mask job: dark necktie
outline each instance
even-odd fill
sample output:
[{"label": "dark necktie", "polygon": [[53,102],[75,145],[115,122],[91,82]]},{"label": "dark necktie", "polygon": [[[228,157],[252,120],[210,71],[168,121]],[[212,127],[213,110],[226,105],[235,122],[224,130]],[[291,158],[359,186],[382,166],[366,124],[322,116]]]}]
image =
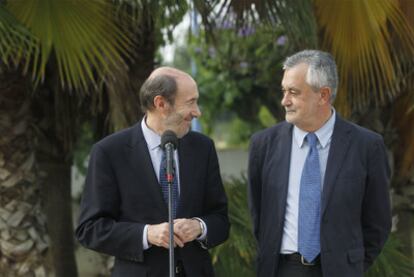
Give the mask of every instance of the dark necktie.
[{"label": "dark necktie", "polygon": [[309,150],[302,173],[300,184],[299,209],[299,216],[298,245],[299,251],[308,262],[312,262],[317,257],[320,252],[320,231],[321,187],[321,179],[319,157],[317,146],[318,139],[314,133],[309,133],[306,137],[309,146]]},{"label": "dark necktie", "polygon": [[[159,175],[163,198],[168,207],[168,189],[169,183],[168,185],[166,170],[167,166],[166,157],[165,151],[162,151],[162,157],[160,167],[160,175]],[[173,218],[176,218],[176,213],[178,201],[178,185],[176,176],[175,171],[175,162],[173,165],[173,171],[174,171],[173,175],[174,177],[172,187],[172,197],[173,201],[172,205],[173,209]]]}]

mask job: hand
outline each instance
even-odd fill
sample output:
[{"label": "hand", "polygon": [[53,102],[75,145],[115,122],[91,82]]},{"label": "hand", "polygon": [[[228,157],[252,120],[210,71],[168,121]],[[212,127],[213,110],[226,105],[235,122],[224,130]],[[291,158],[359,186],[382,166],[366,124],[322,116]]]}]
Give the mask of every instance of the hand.
[{"label": "hand", "polygon": [[[169,249],[169,230],[168,223],[164,223],[152,225],[148,225],[147,234],[147,239],[150,244],[168,249]],[[179,247],[183,247],[184,246],[184,242],[176,235],[174,235],[174,247],[178,245]]]},{"label": "hand", "polygon": [[188,219],[182,218],[180,219],[175,219],[174,222],[174,234],[179,238],[181,242],[186,243],[194,240],[199,236],[200,236],[202,231],[200,225],[199,221],[195,219]]}]

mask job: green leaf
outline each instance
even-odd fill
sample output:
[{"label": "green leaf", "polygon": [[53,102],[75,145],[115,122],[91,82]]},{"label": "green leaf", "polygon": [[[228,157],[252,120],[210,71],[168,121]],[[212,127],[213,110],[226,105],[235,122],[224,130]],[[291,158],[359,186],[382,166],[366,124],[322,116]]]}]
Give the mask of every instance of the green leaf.
[{"label": "green leaf", "polygon": [[10,11],[37,39],[37,45],[40,51],[34,51],[30,57],[32,76],[36,83],[44,79],[46,72],[46,66],[51,59],[51,55],[55,55],[61,86],[71,89],[80,89],[87,90],[90,85],[96,86],[100,81],[111,77],[112,72],[118,70],[126,68],[124,57],[130,57],[129,50],[132,44],[128,33],[120,28],[116,22],[114,8],[110,1],[98,0],[79,0],[75,1],[67,0],[58,1],[50,0],[23,0],[21,1],[9,1],[7,6]]},{"label": "green leaf", "polygon": [[322,47],[334,55],[339,67],[340,85],[338,93],[338,107],[344,112],[354,110],[360,110],[372,104],[379,106],[384,104],[397,96],[400,90],[400,85],[404,70],[404,61],[413,57],[414,53],[414,32],[398,5],[398,1],[392,0],[363,0],[338,1],[324,0],[314,0],[316,8],[316,15],[319,26],[322,32]]},{"label": "green leaf", "polygon": [[38,51],[37,47],[36,40],[30,32],[19,23],[16,19],[6,8],[3,4],[0,4],[0,59],[7,65],[12,65],[16,66],[20,61],[25,61],[25,69],[28,64],[28,57],[30,57],[31,53]]}]

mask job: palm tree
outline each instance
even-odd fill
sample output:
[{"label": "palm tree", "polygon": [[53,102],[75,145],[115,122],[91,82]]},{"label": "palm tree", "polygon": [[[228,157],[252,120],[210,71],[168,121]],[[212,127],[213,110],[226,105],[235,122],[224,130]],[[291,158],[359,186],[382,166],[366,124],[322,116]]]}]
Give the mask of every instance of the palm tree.
[{"label": "palm tree", "polygon": [[0,145],[0,227],[3,233],[0,244],[0,251],[2,258],[0,265],[0,272],[6,273],[10,276],[21,276],[35,272],[41,277],[48,269],[45,260],[45,251],[48,246],[49,239],[46,230],[46,219],[42,209],[39,175],[35,162],[34,142],[32,138],[35,134],[30,107],[31,100],[27,93],[30,83],[17,72],[5,70],[4,64],[0,64],[0,130],[1,134]]},{"label": "palm tree", "polygon": [[[9,275],[36,274],[52,271],[57,276],[77,276],[74,251],[70,194],[70,169],[72,162],[72,152],[80,120],[81,96],[98,88],[103,80],[113,78],[113,73],[127,69],[123,57],[128,58],[131,41],[116,23],[114,10],[111,3],[103,1],[65,1],[57,3],[48,0],[15,1],[0,5],[0,28],[1,80],[11,80],[3,83],[0,92],[3,105],[1,105],[2,123],[2,134],[9,134],[2,142],[2,158],[3,162],[0,166],[4,174],[2,180],[2,195],[9,195],[0,203],[7,225],[6,230],[11,236],[2,242],[1,252],[6,258],[1,270]],[[34,87],[21,74],[31,74]],[[46,254],[53,263],[47,264]]]}]

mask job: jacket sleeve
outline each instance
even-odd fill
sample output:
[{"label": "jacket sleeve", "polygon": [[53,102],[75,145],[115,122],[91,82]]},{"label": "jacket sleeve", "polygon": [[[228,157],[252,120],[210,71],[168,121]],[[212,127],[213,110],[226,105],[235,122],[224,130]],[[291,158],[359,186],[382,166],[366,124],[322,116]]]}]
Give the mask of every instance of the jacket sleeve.
[{"label": "jacket sleeve", "polygon": [[369,145],[369,153],[366,184],[361,217],[363,233],[365,253],[364,267],[366,271],[371,265],[380,252],[387,239],[391,229],[392,221],[389,191],[390,171],[385,146],[381,137],[376,137],[375,141]]},{"label": "jacket sleeve", "polygon": [[254,236],[258,242],[259,238],[259,235],[261,199],[261,185],[262,187],[261,178],[261,166],[259,157],[260,153],[259,146],[257,142],[256,136],[253,136],[250,145],[249,149],[248,170],[248,198],[250,211],[252,219]]},{"label": "jacket sleeve", "polygon": [[120,207],[120,197],[114,171],[109,158],[102,147],[97,144],[92,149],[88,169],[83,197],[81,202],[79,224],[75,232],[76,237],[82,245],[93,250],[132,261],[143,261],[143,231],[145,224],[132,222],[123,222],[119,221]]}]

